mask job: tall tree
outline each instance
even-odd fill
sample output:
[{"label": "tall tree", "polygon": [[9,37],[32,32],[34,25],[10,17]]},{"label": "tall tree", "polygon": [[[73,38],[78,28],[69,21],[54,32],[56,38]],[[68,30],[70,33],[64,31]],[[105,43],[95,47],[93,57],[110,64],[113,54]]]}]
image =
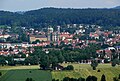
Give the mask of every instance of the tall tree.
[{"label": "tall tree", "polygon": [[50,64],[50,60],[48,55],[44,55],[40,60],[40,65],[41,69],[45,69],[44,70],[49,68]]},{"label": "tall tree", "polygon": [[53,56],[51,62],[52,60],[52,68],[55,69],[56,69],[56,67],[58,64],[58,59],[55,55],[54,58]]},{"label": "tall tree", "polygon": [[101,76],[101,81],[106,81],[106,78],[104,74]]},{"label": "tall tree", "polygon": [[4,57],[0,57],[0,65],[4,66],[6,63],[6,62]]},{"label": "tall tree", "polygon": [[98,67],[98,62],[96,60],[92,60],[91,64],[91,68],[92,66],[93,70],[96,70],[97,65]]}]

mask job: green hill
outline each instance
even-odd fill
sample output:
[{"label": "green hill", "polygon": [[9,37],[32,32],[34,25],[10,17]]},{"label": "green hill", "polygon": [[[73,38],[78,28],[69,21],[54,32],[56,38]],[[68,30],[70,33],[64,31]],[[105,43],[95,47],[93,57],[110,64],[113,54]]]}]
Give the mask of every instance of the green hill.
[{"label": "green hill", "polygon": [[40,28],[46,27],[50,25],[54,26],[58,25],[73,24],[95,24],[107,27],[110,26],[108,27],[113,27],[120,26],[120,10],[118,9],[90,9],[92,8],[84,9],[71,9],[67,8],[69,9],[61,8],[45,8],[41,9],[35,10],[24,12],[14,12],[0,11],[0,25],[18,26],[29,27],[39,27],[37,28],[42,27]]}]

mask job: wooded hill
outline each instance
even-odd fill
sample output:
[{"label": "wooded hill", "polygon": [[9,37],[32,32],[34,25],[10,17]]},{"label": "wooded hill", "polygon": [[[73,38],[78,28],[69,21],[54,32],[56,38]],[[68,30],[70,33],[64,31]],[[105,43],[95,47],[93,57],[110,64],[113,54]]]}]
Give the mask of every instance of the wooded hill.
[{"label": "wooded hill", "polygon": [[74,24],[95,24],[107,27],[120,26],[120,9],[89,9],[91,8],[85,9],[70,9],[54,8],[43,8],[41,9],[35,10],[23,12],[12,12],[4,11],[0,11],[0,25],[18,26],[35,27],[47,27],[49,25],[55,26],[57,25]]}]

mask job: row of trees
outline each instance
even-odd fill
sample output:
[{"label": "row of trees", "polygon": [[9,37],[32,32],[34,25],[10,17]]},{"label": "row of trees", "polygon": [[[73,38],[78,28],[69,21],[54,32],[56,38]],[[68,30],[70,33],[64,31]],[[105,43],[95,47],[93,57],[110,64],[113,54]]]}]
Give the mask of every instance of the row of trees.
[{"label": "row of trees", "polygon": [[[86,79],[81,77],[79,78],[71,78],[67,77],[63,78],[63,81],[97,81],[97,77],[95,76],[88,76]],[[101,76],[101,80],[99,81],[106,81],[106,78],[104,74]],[[59,79],[55,80],[54,78],[52,81],[59,81]]]},{"label": "row of trees", "polygon": [[[77,79],[78,78],[71,78],[67,77],[63,78],[63,81],[97,81],[97,77],[95,76],[88,76],[86,79],[81,77]],[[107,77],[103,74],[101,77],[101,80],[99,81],[107,81],[106,78]],[[116,77],[113,78],[113,81],[119,81],[120,79],[120,73],[118,78]],[[59,79],[55,80],[54,78],[52,81],[59,81]]]}]

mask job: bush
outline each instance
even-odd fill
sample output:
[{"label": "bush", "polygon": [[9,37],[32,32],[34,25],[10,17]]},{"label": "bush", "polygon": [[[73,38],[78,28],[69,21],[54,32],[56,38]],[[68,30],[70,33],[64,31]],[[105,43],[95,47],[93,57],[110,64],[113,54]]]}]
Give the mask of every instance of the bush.
[{"label": "bush", "polygon": [[77,81],[85,81],[85,79],[81,77],[77,79],[79,80]]},{"label": "bush", "polygon": [[112,66],[115,67],[117,63],[119,66],[120,62],[119,59],[114,59],[112,62]]},{"label": "bush", "polygon": [[64,79],[63,77],[63,81],[70,81],[70,78],[69,77],[65,77]]},{"label": "bush", "polygon": [[29,81],[29,78],[27,78],[26,81]]},{"label": "bush", "polygon": [[74,70],[74,69],[73,65],[68,65],[66,68],[66,70]]},{"label": "bush", "polygon": [[119,80],[120,78],[120,73],[118,78]]},{"label": "bush", "polygon": [[70,78],[70,81],[77,81],[77,79],[75,78]]},{"label": "bush", "polygon": [[[65,79],[64,77],[62,81],[85,81],[85,79],[81,77],[77,79],[78,78],[73,78],[65,77]],[[57,80],[52,80],[55,81]]]},{"label": "bush", "polygon": [[97,81],[97,77],[93,76],[88,76],[86,79],[86,81]]},{"label": "bush", "polygon": [[57,81],[54,79],[52,79],[52,81]]},{"label": "bush", "polygon": [[56,79],[52,79],[52,81],[59,81],[59,79],[55,80]]},{"label": "bush", "polygon": [[31,78],[29,78],[29,81],[33,81],[33,79]]},{"label": "bush", "polygon": [[101,72],[99,69],[97,72]]},{"label": "bush", "polygon": [[26,81],[35,81],[31,78],[27,78]]},{"label": "bush", "polygon": [[94,69],[92,70],[96,70],[97,65],[98,67],[98,62],[96,60],[92,60],[91,67]]},{"label": "bush", "polygon": [[114,61],[112,61],[112,66],[115,67],[116,66],[116,62]]},{"label": "bush", "polygon": [[28,72],[31,73],[31,71]]},{"label": "bush", "polygon": [[113,81],[119,81],[117,77],[115,77],[114,76]]},{"label": "bush", "polygon": [[101,81],[106,81],[106,78],[104,74],[103,74],[101,78]]},{"label": "bush", "polygon": [[0,76],[2,76],[2,73],[0,71]]},{"label": "bush", "polygon": [[93,70],[96,70],[96,67],[93,67]]},{"label": "bush", "polygon": [[58,81],[59,81],[59,79],[55,80]]}]

